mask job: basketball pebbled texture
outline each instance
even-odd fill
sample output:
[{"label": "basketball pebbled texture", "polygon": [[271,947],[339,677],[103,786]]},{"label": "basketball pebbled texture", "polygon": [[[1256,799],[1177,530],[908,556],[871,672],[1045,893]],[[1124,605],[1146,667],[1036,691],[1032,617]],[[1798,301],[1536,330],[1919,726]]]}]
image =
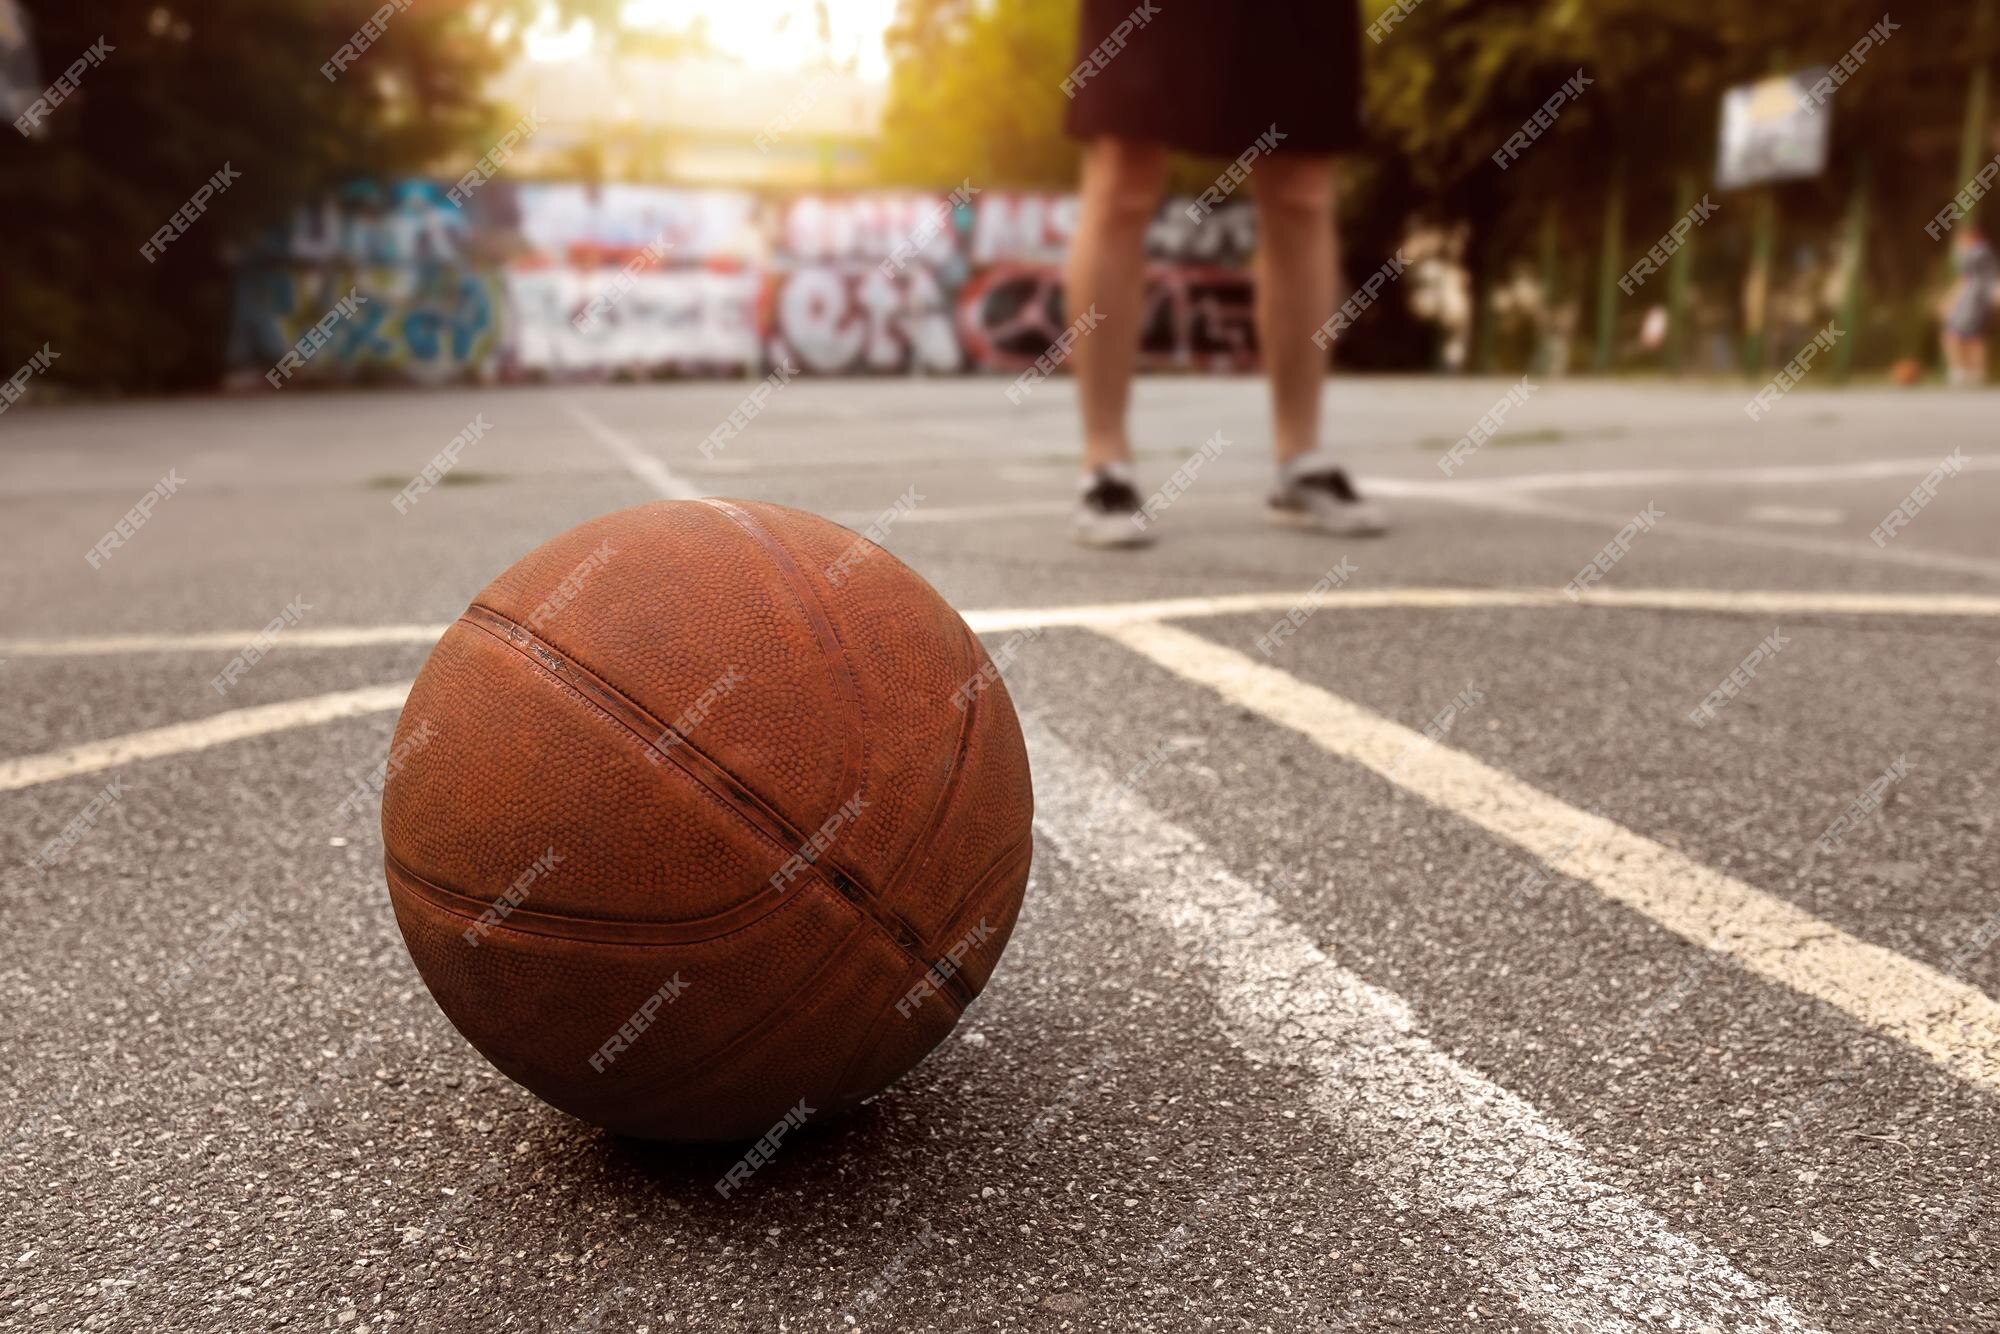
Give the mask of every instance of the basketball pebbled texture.
[{"label": "basketball pebbled texture", "polygon": [[988,980],[1015,922],[1030,867],[1032,794],[1025,748],[1011,702],[980,642],[942,597],[893,556],[846,529],[802,511],[756,502],[715,499],[651,504],[594,519],[534,550],[485,589],[433,650],[400,717],[383,792],[385,867],[397,920],[416,966],[447,1017],[497,1068],[554,1106],[623,1134],[678,1140],[732,1140],[762,1135],[802,1100],[815,1115],[848,1106],[895,1081],[941,1041]]}]

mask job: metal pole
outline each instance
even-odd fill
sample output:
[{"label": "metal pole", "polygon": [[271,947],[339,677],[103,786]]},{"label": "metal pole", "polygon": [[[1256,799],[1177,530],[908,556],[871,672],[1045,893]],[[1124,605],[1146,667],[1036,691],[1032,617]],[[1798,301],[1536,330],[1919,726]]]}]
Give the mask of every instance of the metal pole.
[{"label": "metal pole", "polygon": [[1597,344],[1594,364],[1597,371],[1609,370],[1613,360],[1617,306],[1615,293],[1619,274],[1624,197],[1623,163],[1614,168],[1610,191],[1606,200],[1603,228],[1603,246],[1600,264]]},{"label": "metal pole", "polygon": [[1857,160],[1855,184],[1846,227],[1844,289],[1838,326],[1843,335],[1836,345],[1836,380],[1844,382],[1849,377],[1858,335],[1865,264],[1864,259],[1869,217],[1869,192],[1870,172],[1868,158],[1864,155]]},{"label": "metal pole", "polygon": [[[1674,375],[1681,374],[1684,364],[1688,317],[1688,296],[1691,270],[1694,262],[1695,234],[1691,229],[1679,252],[1672,260],[1673,268],[1669,275],[1668,304],[1667,365]],[[1695,180],[1692,173],[1683,171],[1679,176],[1676,197],[1676,223],[1687,216],[1695,207]]]},{"label": "metal pole", "polygon": [[[1992,0],[1979,0],[1972,24],[1971,62],[1957,171],[1948,188],[1948,197],[1954,197],[1977,173],[1984,154],[1989,117],[1988,105],[1989,79],[1987,48],[1993,8]],[[1905,301],[1899,324],[1899,347],[1905,357],[1921,358],[1932,318],[1929,298],[1921,293],[1916,299]],[[1952,268],[1949,245],[1945,245],[1932,265],[1930,290],[1941,290],[1951,282]]]},{"label": "metal pole", "polygon": [[1546,374],[1553,364],[1553,347],[1551,342],[1558,299],[1558,271],[1559,220],[1554,200],[1545,203],[1540,232],[1539,282],[1542,316],[1537,332],[1537,343],[1531,363],[1538,373]]},{"label": "metal pole", "polygon": [[1957,179],[1952,186],[1953,196],[1976,174],[1983,156],[1986,129],[1989,73],[1986,61],[1986,42],[1991,20],[1992,0],[1980,0],[1974,18],[1973,64],[1968,87],[1965,121],[1963,127]]},{"label": "metal pole", "polygon": [[[1775,187],[1767,185],[1759,189],[1753,224],[1752,252],[1743,294],[1745,334],[1742,354],[1744,370],[1753,377],[1760,374],[1763,366],[1768,313],[1771,259],[1774,253],[1778,221]],[[1773,51],[1770,67],[1773,76],[1783,74],[1790,64],[1790,53],[1781,47]]]},{"label": "metal pole", "polygon": [[1743,362],[1745,371],[1754,377],[1760,373],[1764,362],[1764,348],[1767,320],[1770,270],[1777,226],[1775,194],[1769,186],[1758,191],[1750,267],[1745,286],[1745,331]]}]

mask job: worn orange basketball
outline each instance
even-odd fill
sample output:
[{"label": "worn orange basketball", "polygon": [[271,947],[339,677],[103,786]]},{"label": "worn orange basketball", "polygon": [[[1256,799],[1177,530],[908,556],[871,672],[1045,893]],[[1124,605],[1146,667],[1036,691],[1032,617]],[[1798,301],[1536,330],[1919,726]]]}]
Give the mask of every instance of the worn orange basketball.
[{"label": "worn orange basketball", "polygon": [[386,873],[396,916],[417,968],[450,1021],[500,1070],[556,1107],[624,1134],[693,1141],[746,1138],[856,1103],[907,1072],[950,1031],[990,976],[1016,919],[1031,860],[1032,793],[1024,744],[1008,695],[978,638],[918,575],[866,539],[817,516],[773,504],[715,499],[646,505],[595,519],[539,547],[489,585],[440,640],[415,684],[396,730],[382,802]]}]

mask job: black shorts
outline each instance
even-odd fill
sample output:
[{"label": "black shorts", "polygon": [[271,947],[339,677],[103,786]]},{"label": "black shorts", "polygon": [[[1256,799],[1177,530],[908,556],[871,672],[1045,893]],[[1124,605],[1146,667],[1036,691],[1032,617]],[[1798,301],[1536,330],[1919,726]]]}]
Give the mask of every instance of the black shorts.
[{"label": "black shorts", "polygon": [[1102,136],[1158,143],[1194,154],[1234,158],[1276,126],[1278,151],[1330,154],[1361,143],[1360,26],[1357,8],[1346,0],[1083,0],[1078,53],[1063,88],[1071,98],[1064,125],[1071,137],[1086,140]]}]

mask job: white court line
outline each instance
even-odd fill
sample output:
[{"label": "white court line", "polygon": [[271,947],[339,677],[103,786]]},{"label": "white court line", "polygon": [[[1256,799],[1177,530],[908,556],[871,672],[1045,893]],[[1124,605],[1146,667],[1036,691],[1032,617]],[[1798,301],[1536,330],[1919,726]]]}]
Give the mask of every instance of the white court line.
[{"label": "white court line", "polygon": [[1746,521],[1813,526],[1834,526],[1846,520],[1849,512],[1840,508],[1768,504],[1751,506],[1744,514]]},{"label": "white court line", "polygon": [[[158,634],[123,634],[102,636],[0,640],[0,660],[15,657],[97,656],[155,652],[239,651],[261,634],[261,630]],[[334,627],[298,628],[286,630],[280,643],[286,646],[326,649],[437,642],[447,625],[404,624],[367,627]]]},{"label": "white court line", "polygon": [[1024,629],[1055,627],[1095,628],[1137,622],[1285,611],[1295,606],[1311,609],[1449,608],[1482,607],[1554,607],[1568,604],[1562,590],[1506,590],[1441,588],[1396,588],[1390,589],[1275,592],[1205,595],[1122,603],[1080,604],[1053,607],[974,610],[962,614],[975,633],[988,634]]},{"label": "white court line", "polygon": [[1680,589],[1597,589],[1573,602],[1562,589],[1398,588],[1207,595],[1147,601],[1034,608],[976,610],[965,613],[966,622],[978,633],[1061,626],[1092,628],[1142,622],[1257,613],[1283,613],[1295,607],[1307,610],[1550,608],[1590,607],[1794,615],[1907,615],[1988,617],[2000,615],[2000,596],[1963,594],[1860,594],[1835,592]]},{"label": "white court line", "polygon": [[[979,634],[1039,627],[1079,627],[1254,613],[1281,613],[1296,607],[1308,610],[1539,608],[1591,607],[1751,614],[1976,617],[2000,617],[2000,595],[1859,593],[1765,590],[1649,589],[1596,589],[1573,603],[1561,589],[1498,589],[1435,587],[1395,587],[1363,590],[1269,591],[1115,603],[967,611],[964,619]],[[236,650],[262,632],[254,628],[234,631],[37,638],[0,640],[0,659]],[[279,645],[322,649],[437,642],[449,625],[441,623],[358,627],[325,627],[287,631]]]},{"label": "white court line", "polygon": [[1162,624],[1135,623],[1100,627],[1100,632],[1189,681],[1200,684],[1509,842],[1704,949],[1730,959],[1749,972],[1832,1006],[1870,1028],[1908,1044],[1969,1083],[2000,1093],[2000,1004],[1978,989],[1894,951],[1866,942],[1795,906],[1560,799],[1374,712],[1186,630]]},{"label": "white court line", "polygon": [[1396,1202],[1463,1220],[1478,1230],[1479,1275],[1494,1278],[1531,1314],[1554,1329],[1601,1331],[1714,1328],[1795,1333],[1808,1327],[1791,1305],[1734,1269],[1725,1256],[1673,1230],[1657,1213],[1621,1190],[1575,1137],[1525,1100],[1436,1048],[1400,997],[1365,981],[1329,958],[1268,897],[1209,856],[1190,832],[1164,819],[1104,771],[1084,761],[1037,722],[1026,723],[1035,775],[1036,822],[1090,892],[1163,929],[1209,987],[1226,1037],[1252,1057],[1305,1073],[1311,1108],[1339,1131],[1331,1156],[1345,1159]]},{"label": "white court line", "polygon": [[[1073,501],[1032,500],[1016,502],[1001,502],[979,505],[921,507],[907,511],[898,518],[898,524],[954,524],[995,519],[1068,515],[1076,508]],[[829,516],[836,521],[850,526],[870,523],[880,516],[881,510],[843,511]]]},{"label": "white court line", "polygon": [[[1525,498],[1535,492],[1668,485],[1734,487],[1738,486],[1806,484],[1925,475],[1937,466],[1935,457],[1911,457],[1836,464],[1703,469],[1699,468],[1595,470],[1502,475],[1494,478],[1449,480],[1388,476],[1362,476],[1358,480],[1363,490],[1383,497],[1457,502],[1530,512]],[[934,506],[909,512],[901,522],[931,524],[1068,515],[1074,508],[1073,500],[1038,499],[957,506]],[[1264,491],[1227,490],[1186,497],[1182,503],[1198,507],[1253,504],[1261,500]],[[878,516],[874,511],[850,511],[831,516],[842,522],[866,523]],[[2000,469],[2000,458],[1969,459],[1970,470]],[[965,462],[1005,462],[1012,455],[995,455]],[[782,465],[771,464],[745,470],[782,471]],[[1871,554],[1842,546],[1837,554]],[[897,460],[917,467],[919,460]]]},{"label": "white court line", "polygon": [[[1740,528],[1669,516],[1649,530],[1649,535],[1716,541],[1840,558],[1879,562],[2000,579],[2000,561],[1911,548],[1899,543],[1881,549],[1861,542]],[[1613,532],[1630,520],[1630,515],[1601,512],[1468,488],[1461,492],[1448,487],[1426,492],[1426,497],[1461,505],[1507,513],[1549,518],[1600,527]],[[1895,502],[1884,501],[1884,514]]]},{"label": "white court line", "polygon": [[566,412],[636,476],[651,487],[663,498],[671,500],[699,499],[708,493],[672,472],[664,462],[624,434],[612,428],[573,401],[565,401],[562,405]]},{"label": "white court line", "polygon": [[[1364,489],[1395,496],[1417,496],[1443,489],[1520,492],[1664,485],[1689,486],[1799,485],[1924,476],[1938,465],[1931,454],[1832,463],[1735,467],[1691,467],[1571,470],[1454,478],[1362,475],[1358,480]],[[784,473],[862,468],[989,466],[1010,479],[1044,486],[1052,473],[1073,474],[1078,466],[1075,457],[1026,454],[1017,449],[994,448],[919,454],[844,454],[837,460],[734,457],[688,465],[694,472]],[[921,422],[907,428],[931,435],[956,434],[965,439],[988,444],[992,438],[981,428],[964,433],[948,432],[934,422]],[[1182,456],[1174,450],[1156,448],[1139,451],[1140,466],[1177,464]],[[1037,512],[1066,512],[1074,506],[1063,500],[1037,501]],[[1972,470],[2000,470],[2000,456],[1969,459]],[[1263,493],[1247,491],[1240,496],[1253,497]]]},{"label": "white court line", "polygon": [[1588,591],[1580,598],[1580,605],[1616,608],[1801,615],[1925,615],[1978,617],[2000,614],[2000,596],[1972,594],[1920,594],[1766,591],[1762,590],[1626,589],[1605,588]]},{"label": "white court line", "polygon": [[[1609,469],[1532,473],[1452,480],[1388,478],[1361,478],[1364,488],[1372,487],[1384,494],[1428,495],[1452,490],[1506,492],[1677,485],[1703,486],[1782,485],[1925,476],[1939,465],[1936,456],[1909,456],[1841,463],[1761,466],[1742,468],[1699,468]],[[1974,470],[2000,469],[2000,458],[1979,457],[1968,460],[1967,467]]]},{"label": "white court line", "polygon": [[[1627,518],[1534,500],[1536,492],[1654,485],[1739,486],[1789,482],[1802,483],[1925,475],[1937,465],[1933,460],[1880,460],[1848,465],[1722,469],[1641,469],[1529,474],[1478,481],[1452,481],[1397,477],[1361,477],[1362,490],[1386,498],[1443,503],[1616,526]],[[1678,520],[1659,530],[1843,557],[1886,560],[1907,565],[1990,575],[2000,568],[1992,562],[1940,553],[1886,551],[1839,540],[1802,538]],[[955,506],[929,506],[906,514],[902,522],[931,525],[1066,516],[1075,508],[1070,500],[1042,499]],[[1263,491],[1214,490],[1184,497],[1180,503],[1197,509],[1254,506],[1263,498]],[[864,524],[878,517],[875,511],[845,511],[829,516],[849,525]],[[1975,458],[1967,466],[1974,468],[2000,467],[2000,460]]]},{"label": "white court line", "polygon": [[250,707],[31,756],[0,759],[0,791],[13,791],[44,783],[97,772],[128,763],[199,750],[258,735],[401,708],[412,682],[368,687],[268,705]]},{"label": "white court line", "polygon": [[[1754,614],[2000,617],[2000,596],[1956,594],[1875,594],[1679,589],[1599,589],[1573,604],[1560,589],[1413,588],[1268,592],[1035,608],[974,610],[964,616],[977,633],[990,634],[1049,626],[1106,630],[1164,620],[1243,614],[1281,614],[1295,607],[1314,610],[1527,608],[1564,610],[1572,606]],[[183,634],[0,640],[0,659],[236,649],[250,640],[258,630]],[[325,648],[398,644],[434,644],[449,627],[440,624],[295,630],[285,635],[284,645]],[[105,750],[176,729],[165,728],[71,748],[76,752]],[[72,752],[0,761],[0,766],[31,766]],[[301,709],[343,696],[325,696],[296,702]],[[133,760],[172,751],[147,751],[126,756]],[[58,766],[49,776],[68,776]]]}]

